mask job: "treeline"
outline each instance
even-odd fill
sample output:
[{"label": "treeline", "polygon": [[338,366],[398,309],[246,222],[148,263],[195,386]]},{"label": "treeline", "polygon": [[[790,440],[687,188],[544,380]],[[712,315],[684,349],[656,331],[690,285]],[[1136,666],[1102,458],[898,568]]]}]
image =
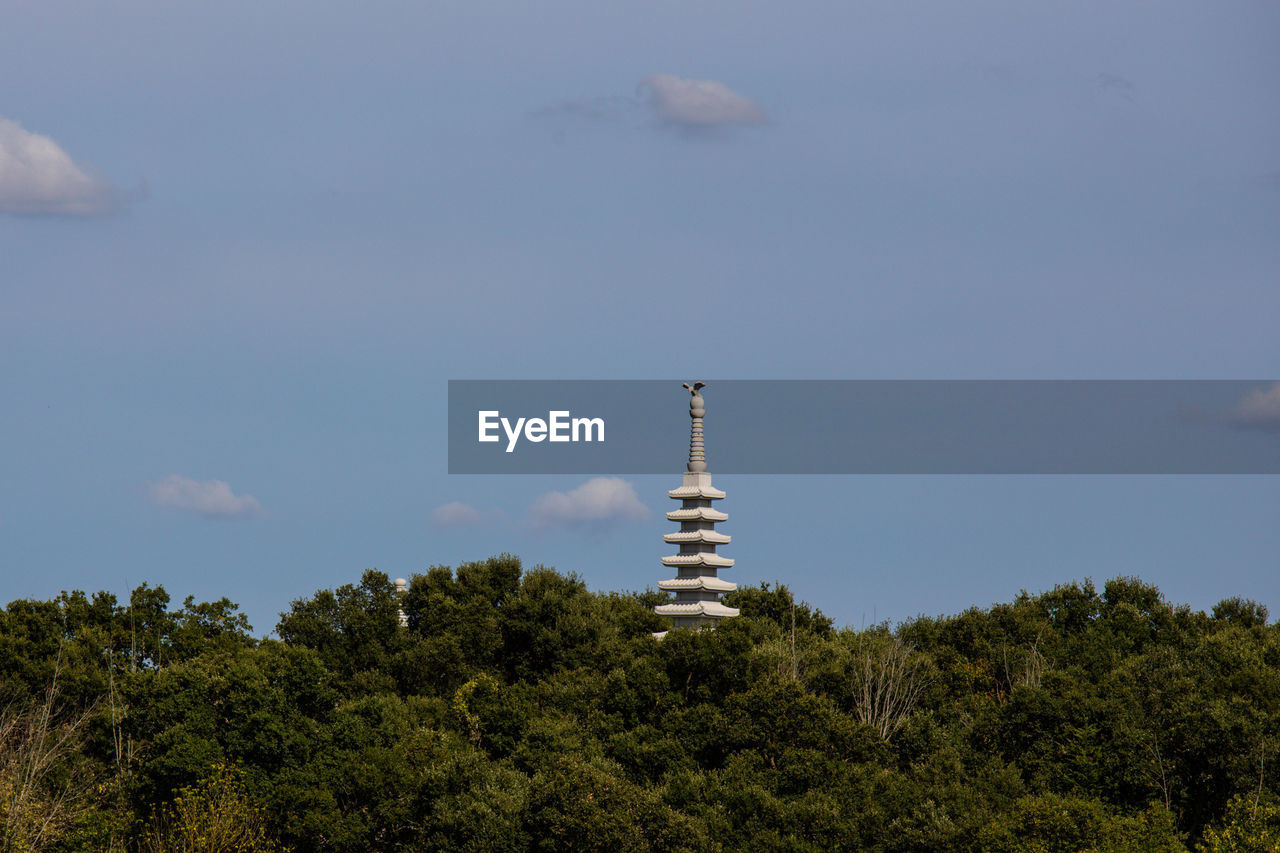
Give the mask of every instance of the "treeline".
[{"label": "treeline", "polygon": [[1167,603],[1155,587],[1130,578],[1063,586],[984,609],[861,630],[842,628],[779,585],[742,589],[728,599],[743,612],[712,631],[672,631],[660,642],[650,635],[667,627],[651,611],[661,594],[592,594],[580,579],[503,556],[414,576],[403,599],[382,572],[293,603],[275,628],[279,639],[255,639],[245,618],[227,599],[172,608],[164,589],[141,586],[123,604],[109,594],[65,593],[53,601],[13,601],[0,616],[0,803],[5,851],[577,851],[1280,851],[1280,631],[1258,603],[1228,598],[1207,614]]}]

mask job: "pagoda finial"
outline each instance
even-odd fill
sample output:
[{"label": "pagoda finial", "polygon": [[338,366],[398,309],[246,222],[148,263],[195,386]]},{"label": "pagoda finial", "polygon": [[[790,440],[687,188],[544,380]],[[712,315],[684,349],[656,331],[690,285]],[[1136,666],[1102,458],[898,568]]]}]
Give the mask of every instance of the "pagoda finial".
[{"label": "pagoda finial", "polygon": [[691,422],[691,435],[687,471],[695,473],[706,472],[705,450],[702,420],[705,414],[705,401],[699,392],[707,383],[696,381],[691,385],[687,383],[682,383],[683,387],[691,391],[690,412]]}]

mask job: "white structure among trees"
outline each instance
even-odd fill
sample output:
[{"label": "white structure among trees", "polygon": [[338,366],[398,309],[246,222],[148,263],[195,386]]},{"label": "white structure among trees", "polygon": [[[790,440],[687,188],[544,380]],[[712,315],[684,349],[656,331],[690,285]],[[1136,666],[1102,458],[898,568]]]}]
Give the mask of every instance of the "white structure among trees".
[{"label": "white structure among trees", "polygon": [[679,554],[662,558],[663,565],[677,569],[677,577],[659,582],[658,589],[676,593],[676,602],[654,607],[657,615],[672,618],[674,628],[713,625],[721,619],[738,615],[739,610],[721,604],[720,595],[737,589],[736,584],[718,578],[718,569],[733,567],[734,560],[716,553],[717,546],[729,543],[730,537],[715,530],[716,523],[727,520],[728,515],[712,508],[712,502],[724,498],[726,493],[713,487],[706,463],[703,430],[705,402],[699,391],[706,383],[696,382],[683,386],[691,391],[690,416],[692,420],[689,459],[681,487],[668,492],[669,497],[682,502],[680,509],[667,513],[667,518],[680,524],[679,531],[664,535],[664,542],[679,545]]}]

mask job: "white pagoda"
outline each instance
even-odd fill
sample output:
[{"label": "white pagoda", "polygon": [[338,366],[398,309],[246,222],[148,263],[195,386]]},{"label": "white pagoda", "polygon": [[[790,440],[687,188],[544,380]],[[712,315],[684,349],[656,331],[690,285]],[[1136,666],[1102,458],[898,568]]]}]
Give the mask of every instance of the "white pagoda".
[{"label": "white pagoda", "polygon": [[675,602],[654,607],[656,615],[673,618],[673,628],[713,626],[721,619],[738,615],[739,611],[721,604],[720,596],[737,588],[736,584],[719,579],[717,570],[732,567],[735,560],[717,554],[716,547],[730,543],[730,537],[715,530],[716,523],[727,520],[728,515],[712,508],[712,502],[725,497],[725,492],[714,488],[706,465],[703,430],[705,401],[699,392],[705,382],[682,385],[691,392],[690,415],[692,420],[689,459],[681,487],[667,492],[670,498],[681,501],[681,508],[667,513],[667,519],[680,523],[680,529],[663,537],[665,542],[679,545],[679,554],[662,558],[663,565],[677,569],[677,577],[657,583],[660,590],[676,593]]}]

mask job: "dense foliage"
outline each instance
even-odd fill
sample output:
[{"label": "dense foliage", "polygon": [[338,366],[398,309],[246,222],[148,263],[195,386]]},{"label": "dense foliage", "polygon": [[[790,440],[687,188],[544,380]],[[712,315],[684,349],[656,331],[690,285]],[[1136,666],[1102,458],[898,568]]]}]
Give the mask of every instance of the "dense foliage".
[{"label": "dense foliage", "polygon": [[779,585],[742,589],[730,599],[743,613],[712,631],[679,630],[654,640],[664,625],[650,610],[660,594],[592,594],[579,579],[503,556],[414,576],[403,600],[381,572],[293,603],[276,628],[279,639],[256,640],[232,602],[186,603],[174,611],[163,589],[140,586],[124,604],[107,594],[68,593],[52,601],[14,601],[0,616],[0,821],[4,850],[195,850],[296,851],[557,850],[1177,851],[1280,850],[1280,630],[1257,603],[1228,598],[1207,614],[1169,605],[1154,587],[1130,578],[1068,585],[982,610],[861,630],[841,629]]}]

